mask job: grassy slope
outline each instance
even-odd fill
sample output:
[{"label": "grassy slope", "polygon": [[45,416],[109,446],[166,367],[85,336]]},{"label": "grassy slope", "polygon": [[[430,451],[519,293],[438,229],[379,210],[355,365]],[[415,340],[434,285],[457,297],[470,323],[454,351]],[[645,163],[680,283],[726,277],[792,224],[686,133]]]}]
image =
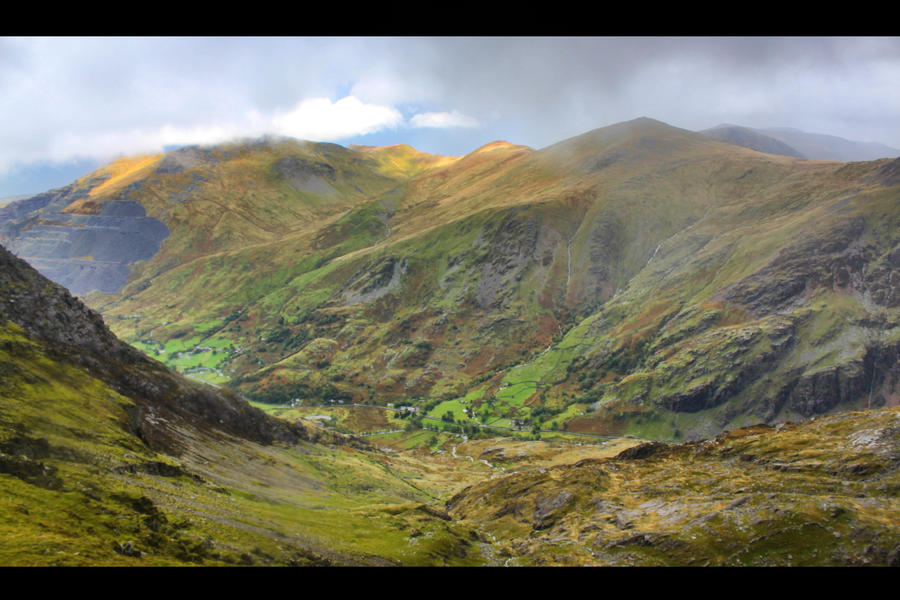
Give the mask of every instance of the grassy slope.
[{"label": "grassy slope", "polygon": [[[0,528],[4,541],[0,562],[7,565],[322,564],[491,564],[667,564],[888,564],[900,543],[894,523],[897,510],[898,409],[846,414],[798,426],[756,428],[724,434],[714,441],[677,446],[644,445],[610,461],[623,445],[583,446],[497,440],[444,441],[435,454],[421,450],[387,454],[339,444],[263,445],[180,427],[173,431],[187,450],[177,457],[151,451],[128,430],[130,401],[82,371],[50,359],[42,345],[28,340],[17,326],[3,325],[0,361],[4,369],[0,439]],[[449,502],[451,521],[437,503],[462,488]],[[381,442],[403,448],[404,441],[386,438]]]},{"label": "grassy slope", "polygon": [[277,421],[223,393],[181,379],[114,338],[97,315],[21,261],[2,251],[0,279],[0,521],[4,542],[0,551],[2,564],[476,564],[485,561],[467,530],[455,527],[435,504],[446,485],[445,479],[412,484],[397,472],[397,465],[364,442],[320,429],[310,422],[290,424]]},{"label": "grassy slope", "polygon": [[[4,540],[0,563],[7,565],[337,564],[886,564],[895,559],[900,539],[894,526],[897,509],[898,409],[846,414],[798,426],[756,428],[724,434],[714,441],[676,446],[619,441],[583,445],[492,439],[463,441],[433,432],[433,450],[426,450],[413,432],[381,438],[378,444],[396,447],[389,454],[341,444],[263,445],[179,426],[173,433],[187,450],[177,457],[151,451],[128,431],[130,401],[82,371],[50,359],[40,344],[27,340],[18,327],[6,323],[0,337],[0,364],[4,369],[0,423],[0,531]],[[631,445],[633,450],[615,459],[609,458]],[[440,506],[447,499],[450,519]]]}]

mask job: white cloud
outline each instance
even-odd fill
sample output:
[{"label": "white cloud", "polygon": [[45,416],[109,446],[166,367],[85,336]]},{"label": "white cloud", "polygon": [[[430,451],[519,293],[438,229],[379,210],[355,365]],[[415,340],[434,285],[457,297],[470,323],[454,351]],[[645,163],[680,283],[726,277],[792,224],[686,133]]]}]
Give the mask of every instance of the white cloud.
[{"label": "white cloud", "polygon": [[274,133],[304,139],[322,141],[331,141],[353,136],[369,134],[388,128],[394,128],[403,123],[403,118],[400,112],[392,107],[373,104],[366,104],[353,96],[348,96],[334,102],[326,98],[316,98],[303,100],[287,113],[277,114],[272,118]]},{"label": "white cloud", "polygon": [[479,122],[475,119],[454,110],[451,112],[427,112],[414,115],[410,120],[410,125],[414,127],[426,128],[447,128],[456,127],[475,128],[479,127]]},{"label": "white cloud", "polygon": [[404,125],[402,113],[390,106],[364,103],[352,95],[333,102],[327,98],[306,98],[287,111],[264,114],[255,109],[224,119],[216,119],[214,124],[181,125],[165,124],[153,126],[121,128],[100,128],[57,131],[46,137],[45,144],[28,154],[19,149],[15,152],[4,152],[0,145],[0,176],[12,166],[42,159],[60,163],[77,158],[83,159],[108,160],[121,155],[162,152],[165,146],[186,145],[210,145],[240,138],[250,138],[270,134],[280,135],[313,141],[336,141],[344,138],[371,133]]}]

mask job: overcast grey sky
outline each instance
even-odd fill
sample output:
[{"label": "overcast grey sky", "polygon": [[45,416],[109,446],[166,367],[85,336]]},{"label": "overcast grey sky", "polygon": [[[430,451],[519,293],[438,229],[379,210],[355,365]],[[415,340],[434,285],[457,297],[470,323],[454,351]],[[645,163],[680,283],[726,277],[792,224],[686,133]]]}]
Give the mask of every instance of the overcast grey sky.
[{"label": "overcast grey sky", "polygon": [[160,151],[165,147],[273,133],[313,140],[380,145],[406,142],[424,151],[458,156],[498,138],[539,148],[592,129],[645,115],[685,129],[698,130],[725,123],[757,127],[787,126],[900,148],[900,38],[714,38],[594,37],[360,38],[5,38],[0,39],[0,181],[37,165],[63,165],[78,161],[106,161],[118,155]]}]

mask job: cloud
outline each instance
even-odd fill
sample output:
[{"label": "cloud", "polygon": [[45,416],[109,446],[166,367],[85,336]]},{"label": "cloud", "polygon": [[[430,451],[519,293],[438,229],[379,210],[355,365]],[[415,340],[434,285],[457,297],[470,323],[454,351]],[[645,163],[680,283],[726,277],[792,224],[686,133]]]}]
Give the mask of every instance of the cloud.
[{"label": "cloud", "polygon": [[474,128],[479,127],[479,122],[475,119],[454,110],[450,112],[427,112],[414,115],[410,120],[411,127],[432,128],[451,128],[455,127]]},{"label": "cloud", "polygon": [[288,112],[275,115],[271,121],[275,133],[302,139],[325,141],[337,140],[348,137],[372,133],[388,128],[395,128],[404,122],[402,114],[394,107],[372,104],[366,104],[353,96],[347,96],[333,103],[328,98],[316,98],[303,100]]},{"label": "cloud", "polygon": [[95,126],[86,131],[62,128],[48,136],[44,144],[27,154],[20,148],[15,152],[0,152],[0,174],[9,170],[11,166],[40,160],[62,163],[75,159],[107,160],[120,155],[161,152],[166,147],[186,145],[209,145],[241,138],[249,138],[272,134],[314,141],[337,141],[345,138],[369,134],[405,125],[403,115],[395,107],[365,103],[351,95],[335,101],[325,98],[307,98],[295,104],[291,109],[266,115],[254,109],[208,122],[189,125],[178,125],[167,122],[157,126],[109,128]]},{"label": "cloud", "polygon": [[502,138],[538,149],[586,131],[644,115],[695,131],[726,122],[755,127],[787,126],[859,140],[879,141],[900,148],[900,96],[894,93],[900,73],[900,38],[541,37],[306,37],[0,38],[0,172],[11,165],[89,156],[101,160],[122,154],[160,150],[166,145],[215,143],[230,137],[251,137],[268,133],[339,143],[344,139],[373,134],[384,144],[416,141],[420,150],[441,154],[467,150],[450,145],[476,144]]}]

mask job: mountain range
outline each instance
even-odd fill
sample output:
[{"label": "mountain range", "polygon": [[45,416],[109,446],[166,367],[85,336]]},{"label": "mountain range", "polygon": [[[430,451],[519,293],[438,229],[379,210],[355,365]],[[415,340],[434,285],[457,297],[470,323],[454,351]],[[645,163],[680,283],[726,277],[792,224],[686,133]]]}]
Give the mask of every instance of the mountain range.
[{"label": "mountain range", "polygon": [[[644,117],[586,133],[539,150],[499,140],[458,158],[429,155],[407,146],[352,147],[269,138],[120,159],[66,186],[0,206],[0,244],[70,291],[50,283],[20,260],[4,252],[0,322],[4,322],[3,471],[54,507],[77,484],[94,491],[97,514],[127,510],[140,524],[113,549],[124,560],[154,553],[165,561],[375,564],[492,564],[516,557],[517,564],[785,564],[795,559],[772,554],[786,528],[809,533],[794,551],[807,564],[896,563],[896,532],[885,534],[878,524],[896,514],[896,408],[900,402],[900,158],[868,161],[812,160],[795,144],[761,131],[690,132]],[[300,419],[287,422],[266,413],[316,405],[372,406],[380,415],[401,405],[417,416],[393,423],[409,433],[436,428],[430,454],[397,445],[393,459],[361,438]],[[396,546],[371,548],[341,528],[273,551],[273,529],[310,527],[305,511],[275,514],[265,507],[275,498],[289,506],[324,504],[323,520],[377,513],[402,541],[426,534],[430,549],[404,554]],[[165,492],[179,512],[191,507],[183,491],[171,492],[166,473],[205,498],[204,522],[227,522],[227,553],[178,537],[169,516],[165,536],[151,526]],[[254,554],[233,513],[207,495],[217,486],[241,497],[245,510],[268,523]],[[620,440],[624,445],[559,463],[568,451],[541,438]],[[469,465],[436,475],[454,432],[465,432]],[[235,456],[268,456],[263,488],[245,479],[245,458],[226,468],[218,461]],[[509,442],[477,442],[520,430],[534,438],[518,469]],[[648,489],[678,480],[667,513]],[[804,507],[785,496],[802,488],[831,508]],[[151,477],[122,483],[153,491],[103,493],[114,478]],[[715,499],[703,508],[688,508],[686,490]],[[878,501],[871,505],[836,491],[842,487]],[[108,414],[98,434],[88,414]],[[315,489],[339,495],[315,501],[306,493]],[[218,539],[204,524],[190,535]],[[814,554],[816,543],[835,548],[827,557]],[[113,538],[95,534],[97,554]],[[10,515],[30,504],[13,501],[4,510]],[[631,491],[626,481],[660,482]],[[753,536],[734,530],[749,518]],[[855,530],[854,543],[836,540]],[[209,383],[190,382],[169,369]]]},{"label": "mountain range", "polygon": [[99,289],[85,298],[126,341],[177,368],[267,402],[320,399],[379,403],[416,399],[436,416],[471,405],[467,421],[498,425],[553,422],[558,428],[674,439],[713,435],[729,427],[807,417],[837,409],[892,403],[897,391],[898,320],[896,162],[844,163],[801,160],[754,152],[646,118],[587,133],[538,151],[504,142],[490,144],[460,158],[431,156],[406,147],[351,148],[281,139],[177,150],[165,155],[123,159],[68,186],[0,208],[0,231],[6,246],[76,293]]},{"label": "mountain range", "polygon": [[858,161],[869,161],[883,158],[900,156],[900,150],[878,143],[853,141],[835,136],[810,133],[788,127],[756,129],[727,124],[723,124],[713,128],[699,132],[708,137],[751,148],[762,152],[817,160]]}]

